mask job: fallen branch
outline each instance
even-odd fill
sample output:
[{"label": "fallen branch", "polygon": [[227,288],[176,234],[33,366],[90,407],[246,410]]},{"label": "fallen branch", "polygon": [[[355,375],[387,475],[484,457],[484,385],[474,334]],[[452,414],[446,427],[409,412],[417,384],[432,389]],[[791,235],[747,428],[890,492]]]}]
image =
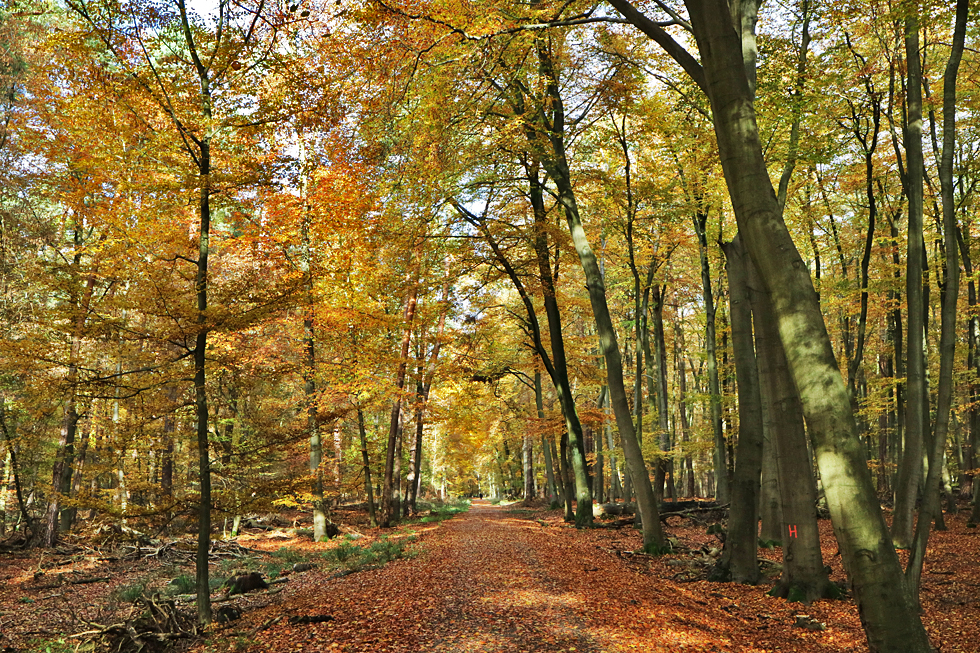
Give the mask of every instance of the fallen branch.
[{"label": "fallen branch", "polygon": [[139,617],[128,619],[124,622],[103,626],[97,623],[89,622],[94,629],[68,635],[68,637],[81,639],[101,648],[122,653],[144,651],[149,643],[163,644],[197,635],[196,622],[192,616],[181,613],[176,609],[173,601],[161,601],[157,595],[136,600],[134,613]]},{"label": "fallen branch", "polygon": [[107,582],[111,579],[108,577],[94,577],[70,578],[60,574],[53,581],[36,585],[31,588],[39,590],[46,589],[52,589],[60,587],[64,585],[75,585],[102,582]]},{"label": "fallen branch", "polygon": [[263,631],[279,622],[282,618],[282,616],[277,616],[267,620],[252,630],[249,634],[249,638],[253,638],[257,633]]}]

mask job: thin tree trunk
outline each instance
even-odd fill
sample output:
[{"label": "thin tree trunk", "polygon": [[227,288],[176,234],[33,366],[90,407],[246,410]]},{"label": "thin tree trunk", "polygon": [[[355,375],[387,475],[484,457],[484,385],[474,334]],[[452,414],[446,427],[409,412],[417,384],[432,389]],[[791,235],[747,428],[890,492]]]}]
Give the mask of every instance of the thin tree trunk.
[{"label": "thin tree trunk", "polygon": [[416,438],[412,454],[412,465],[409,480],[409,512],[414,515],[417,511],[417,501],[421,486],[421,476],[423,433],[423,418],[425,406],[428,401],[430,390],[435,373],[444,334],[446,317],[448,312],[451,287],[447,258],[446,279],[443,284],[439,315],[435,337],[427,365],[425,370],[419,369],[420,379],[422,383],[418,396],[419,406],[416,412]]},{"label": "thin tree trunk", "polygon": [[[980,446],[980,384],[976,381],[980,364],[980,316],[976,314],[977,298],[976,284],[973,278],[973,268],[969,245],[969,233],[966,225],[962,225],[958,231],[957,237],[965,274],[968,279],[968,303],[969,307],[967,328],[968,368],[974,375],[969,387],[970,397],[970,407],[968,415],[968,434],[964,445],[963,462],[961,469],[972,470],[976,468],[978,446]],[[961,498],[971,498],[973,505],[968,523],[974,528],[980,516],[980,501],[977,501],[977,482],[974,474],[961,474],[960,491]]]},{"label": "thin tree trunk", "polygon": [[357,411],[358,428],[362,458],[365,490],[371,527],[375,529],[378,525],[371,475],[371,470],[369,456],[367,446],[367,438],[363,410],[359,407]]},{"label": "thin tree trunk", "polygon": [[605,411],[607,421],[604,428],[607,446],[609,451],[610,481],[610,500],[615,501],[621,498],[625,498],[622,480],[618,465],[618,457],[612,453],[615,447],[612,432],[612,426],[609,420],[611,409],[607,398]]},{"label": "thin tree trunk", "polygon": [[[71,304],[75,311],[66,380],[68,395],[65,405],[60,437],[53,466],[51,491],[45,515],[43,545],[52,548],[57,544],[62,523],[61,499],[70,497],[75,457],[75,443],[79,418],[77,403],[82,338],[97,278],[97,271],[89,274],[80,293],[73,288]],[[73,277],[77,275],[82,261],[82,247],[84,243],[81,224],[76,224],[74,230],[74,244],[76,253],[72,260]]]},{"label": "thin tree trunk", "polygon": [[908,185],[908,225],[906,291],[908,311],[905,441],[896,484],[896,495],[891,534],[897,548],[909,548],[912,543],[914,512],[921,479],[924,435],[928,417],[928,398],[926,384],[924,328],[925,304],[923,285],[924,262],[923,219],[923,182],[921,68],[919,49],[919,28],[918,13],[916,9],[908,12],[905,21],[905,47],[907,62],[907,122],[905,126],[905,143]]},{"label": "thin tree trunk", "polygon": [[568,445],[569,437],[566,429],[561,436],[559,444],[559,473],[562,479],[562,484],[565,490],[563,498],[565,514],[564,518],[566,522],[575,522],[575,513],[572,504],[572,496],[570,490],[572,486],[572,481],[570,477],[568,458]]},{"label": "thin tree trunk", "polygon": [[316,385],[315,306],[313,291],[314,275],[314,263],[309,231],[311,207],[309,196],[309,167],[302,125],[296,127],[300,169],[300,199],[302,203],[301,234],[305,280],[305,301],[303,325],[303,342],[305,358],[303,370],[304,388],[307,418],[307,432],[309,440],[309,470],[312,477],[313,515],[313,540],[319,543],[326,535],[327,519],[324,498],[324,476],[322,467],[323,445],[317,415],[318,398]]},{"label": "thin tree trunk", "polygon": [[[555,478],[554,463],[552,455],[553,442],[550,442],[550,437],[542,433],[541,437],[542,447],[546,470],[548,499],[552,508],[556,507],[559,497]],[[543,405],[543,395],[540,370],[535,369],[534,382],[535,400],[537,415],[540,425],[544,425],[545,416]]]},{"label": "thin tree trunk", "polygon": [[403,506],[403,517],[407,518],[416,511],[416,495],[421,474],[422,448],[424,430],[423,417],[423,409],[425,388],[423,379],[425,371],[421,359],[421,350],[417,362],[416,400],[413,415],[413,420],[415,436],[412,440],[409,450],[409,468],[407,476],[406,493],[406,499]]},{"label": "thin tree trunk", "polygon": [[695,496],[694,485],[693,462],[689,452],[686,448],[691,439],[691,427],[687,409],[687,375],[683,353],[685,348],[683,328],[679,320],[675,319],[673,323],[674,333],[674,345],[673,349],[674,365],[677,374],[678,396],[678,418],[681,428],[681,439],[684,449],[683,465],[686,472],[686,487],[683,492],[689,498]]},{"label": "thin tree trunk", "polygon": [[[25,524],[29,539],[36,534],[34,521],[26,504],[20,479],[16,448],[13,439],[14,427],[8,424],[5,397],[0,394],[0,430],[7,445],[7,450],[10,461],[10,467],[19,511]],[[6,491],[6,486],[2,489]]]},{"label": "thin tree trunk", "polygon": [[548,443],[551,451],[551,455],[553,462],[558,494],[558,499],[563,507],[566,503],[567,492],[562,470],[562,460],[558,450],[558,446],[554,438],[548,437]]},{"label": "thin tree trunk", "polygon": [[195,375],[194,379],[197,426],[198,466],[200,493],[198,511],[198,538],[196,560],[197,605],[198,619],[201,624],[208,624],[211,620],[211,610],[208,563],[209,559],[211,527],[211,475],[209,441],[209,412],[207,394],[206,358],[208,329],[206,313],[208,308],[208,267],[210,223],[210,141],[202,141],[201,146],[200,168],[202,184],[201,190],[199,246],[196,282],[198,315],[197,320],[198,332],[194,349]]},{"label": "thin tree trunk", "polygon": [[597,258],[589,242],[582,222],[570,176],[564,141],[565,116],[557,78],[545,40],[539,37],[536,42],[542,79],[546,80],[549,109],[545,117],[546,129],[539,137],[548,140],[551,156],[542,158],[542,162],[556,185],[558,200],[564,211],[569,230],[584,272],[602,353],[605,357],[610,400],[615,414],[631,475],[643,529],[644,547],[650,551],[658,550],[664,546],[664,537],[659,517],[659,507],[655,500],[652,486],[635,431],[624,382],[621,354],[606,298],[605,283],[599,268]]},{"label": "thin tree trunk", "polygon": [[[654,305],[648,310],[653,319],[654,348],[650,348],[649,331],[645,328],[642,343],[645,355],[648,384],[656,391],[648,393],[651,400],[655,400],[658,419],[658,423],[660,456],[657,463],[654,488],[657,500],[662,501],[664,497],[665,483],[672,470],[671,441],[667,387],[666,346],[663,319],[663,307],[666,291],[665,285],[648,286]],[[673,482],[672,478],[670,496],[674,499]],[[647,280],[652,281],[653,265]],[[647,301],[644,301],[644,316],[647,312]]]},{"label": "thin tree trunk", "polygon": [[576,526],[583,527],[591,525],[593,516],[592,500],[586,463],[584,431],[578,415],[569,379],[560,312],[556,295],[554,274],[551,267],[547,233],[547,215],[543,197],[544,189],[539,179],[538,163],[528,167],[529,191],[535,225],[534,245],[550,337],[556,389],[566,422],[566,426],[573,440],[571,453],[576,492]]},{"label": "thin tree trunk", "polygon": [[[397,489],[400,485],[400,460],[398,455],[402,417],[402,394],[405,385],[409,350],[418,296],[418,283],[417,274],[413,273],[410,282],[409,294],[405,305],[403,317],[403,327],[404,331],[401,344],[399,363],[396,374],[395,385],[396,396],[392,406],[386,452],[386,461],[382,491],[380,524],[382,528],[389,528],[399,515],[400,504]],[[399,470],[396,474],[396,462]]]},{"label": "thin tree trunk", "polygon": [[719,380],[715,323],[716,310],[712,287],[706,225],[708,214],[703,202],[698,201],[699,209],[693,219],[699,242],[699,254],[701,267],[702,291],[706,321],[705,326],[706,360],[708,375],[708,388],[711,426],[713,437],[713,459],[716,477],[715,499],[721,503],[727,503],[730,499],[730,490],[727,469],[726,445],[722,428],[722,418],[721,389]]},{"label": "thin tree trunk", "polygon": [[953,160],[955,139],[956,79],[964,47],[966,25],[970,0],[957,0],[953,45],[944,76],[943,123],[943,145],[939,172],[943,205],[943,226],[945,245],[947,278],[942,299],[940,351],[940,369],[935,426],[928,461],[929,467],[924,489],[924,497],[916,528],[915,536],[906,575],[910,597],[918,605],[921,575],[931,522],[942,513],[939,503],[939,487],[942,480],[943,461],[952,401],[957,309],[959,294],[959,273],[958,248],[955,242],[957,229],[955,209],[953,201]]}]

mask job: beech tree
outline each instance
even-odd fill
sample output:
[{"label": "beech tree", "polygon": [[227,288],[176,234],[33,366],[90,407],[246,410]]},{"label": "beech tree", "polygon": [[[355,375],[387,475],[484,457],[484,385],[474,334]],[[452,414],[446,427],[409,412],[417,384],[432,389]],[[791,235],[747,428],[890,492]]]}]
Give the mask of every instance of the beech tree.
[{"label": "beech tree", "polygon": [[762,154],[755,118],[753,97],[754,61],[742,57],[747,33],[753,32],[758,5],[751,3],[731,7],[716,0],[689,0],[690,24],[686,24],[693,33],[703,60],[699,63],[659,26],[623,0],[611,0],[611,4],[635,25],[661,44],[700,85],[710,100],[721,160],[741,235],[770,296],[784,349],[804,408],[836,534],[851,579],[872,651],[929,650],[928,637],[905,587],[898,557],[894,552],[867,467],[850,404],[809,273],[783,221]]}]

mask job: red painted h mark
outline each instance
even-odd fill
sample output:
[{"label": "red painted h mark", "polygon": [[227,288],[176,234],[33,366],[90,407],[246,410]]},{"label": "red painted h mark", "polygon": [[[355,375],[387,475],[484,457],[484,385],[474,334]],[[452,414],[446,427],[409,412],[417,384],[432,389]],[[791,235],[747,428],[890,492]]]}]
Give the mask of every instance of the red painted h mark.
[{"label": "red painted h mark", "polygon": [[796,525],[788,525],[788,530],[789,536],[793,538],[797,538],[797,529]]}]

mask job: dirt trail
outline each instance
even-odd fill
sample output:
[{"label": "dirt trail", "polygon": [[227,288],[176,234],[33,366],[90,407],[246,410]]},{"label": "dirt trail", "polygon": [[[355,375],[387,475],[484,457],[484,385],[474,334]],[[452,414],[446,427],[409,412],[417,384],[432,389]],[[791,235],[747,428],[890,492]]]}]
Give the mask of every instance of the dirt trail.
[{"label": "dirt trail", "polygon": [[494,652],[559,651],[598,652],[603,650],[584,627],[576,608],[582,599],[568,593],[561,580],[544,558],[553,553],[558,535],[534,521],[520,519],[496,506],[476,505],[469,511],[441,524],[435,533],[426,537],[422,555],[393,563],[380,570],[357,573],[330,581],[318,592],[291,597],[288,605],[299,614],[331,614],[335,621],[298,635],[300,641],[306,638],[309,644],[349,651],[385,651]]},{"label": "dirt trail", "polygon": [[[574,530],[547,525],[505,508],[476,504],[470,511],[445,522],[423,538],[423,553],[415,558],[396,561],[379,570],[356,573],[301,590],[275,609],[290,615],[329,614],[336,620],[325,624],[296,626],[280,623],[256,635],[261,649],[364,652],[515,653],[570,651],[581,653],[636,651],[729,650],[713,624],[702,620],[705,601],[684,610],[693,600],[677,590],[654,589],[649,576],[640,573],[620,559],[598,550],[596,542],[579,538]],[[665,629],[664,621],[675,622]]]}]

